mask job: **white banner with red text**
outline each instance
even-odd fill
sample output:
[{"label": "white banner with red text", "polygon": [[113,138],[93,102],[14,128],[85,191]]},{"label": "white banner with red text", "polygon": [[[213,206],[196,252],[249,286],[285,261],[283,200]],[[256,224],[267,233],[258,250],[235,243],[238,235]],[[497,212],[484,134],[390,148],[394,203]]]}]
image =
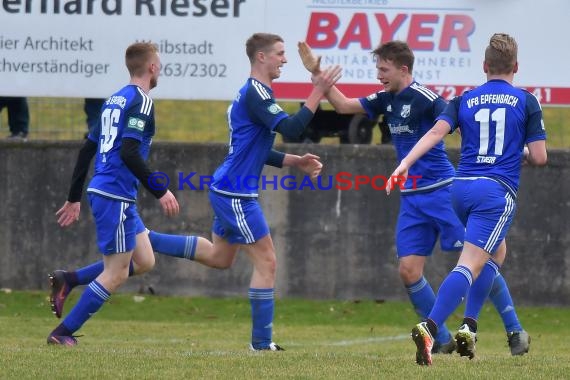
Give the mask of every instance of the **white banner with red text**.
[{"label": "white banner with red text", "polygon": [[448,99],[486,81],[482,66],[485,48],[493,32],[504,32],[513,35],[519,43],[519,68],[514,84],[532,91],[544,105],[570,105],[570,76],[564,74],[563,66],[570,61],[570,50],[556,42],[569,36],[570,2],[562,0],[535,1],[527,0],[476,1],[471,0],[138,0],[1,0],[0,5],[0,96],[106,97],[129,78],[123,61],[125,48],[134,41],[151,41],[158,44],[163,66],[158,86],[152,93],[155,98],[176,99],[231,100],[249,75],[249,62],[245,52],[245,40],[255,32],[277,33],[284,38],[288,62],[283,67],[281,77],[273,83],[277,99],[304,99],[310,91],[310,76],[303,67],[297,54],[297,41],[306,40],[322,58],[322,66],[337,64],[343,66],[343,76],[338,86],[350,96],[365,96],[380,89],[371,51],[381,43],[395,39],[407,41],[415,53],[414,78]]}]

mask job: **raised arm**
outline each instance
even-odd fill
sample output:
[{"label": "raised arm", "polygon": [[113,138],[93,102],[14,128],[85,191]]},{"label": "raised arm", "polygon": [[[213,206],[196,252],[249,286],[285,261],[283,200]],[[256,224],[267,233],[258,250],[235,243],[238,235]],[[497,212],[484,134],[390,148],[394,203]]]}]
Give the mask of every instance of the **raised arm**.
[{"label": "raised arm", "polygon": [[276,127],[276,131],[289,138],[296,138],[302,134],[314,115],[323,96],[338,80],[341,76],[341,69],[338,65],[319,72],[318,76],[319,80],[313,80],[314,88],[301,109],[297,113],[286,118],[280,121]]},{"label": "raised arm", "polygon": [[[365,113],[365,112],[358,98],[347,98],[334,84],[324,95],[338,113],[344,114]],[[304,41],[298,43],[298,48],[299,54],[305,68],[313,74],[313,81],[319,82],[325,80],[321,76],[322,71],[320,65],[321,57],[315,55],[309,45]]]}]

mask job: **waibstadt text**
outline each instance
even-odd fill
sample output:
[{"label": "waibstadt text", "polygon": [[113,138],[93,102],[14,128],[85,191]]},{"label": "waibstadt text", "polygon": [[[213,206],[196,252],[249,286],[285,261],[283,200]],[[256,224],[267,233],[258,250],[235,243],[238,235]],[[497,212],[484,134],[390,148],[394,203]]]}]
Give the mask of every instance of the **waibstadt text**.
[{"label": "waibstadt text", "polygon": [[[392,190],[396,188],[404,189],[404,176],[358,175],[348,172],[339,172],[334,175],[319,176],[313,179],[306,175],[302,176],[287,175],[281,176],[274,175],[270,176],[263,175],[259,176],[248,175],[248,176],[222,177],[218,186],[230,191],[289,190],[358,190],[368,186],[375,190],[385,190],[388,185]],[[208,190],[214,180],[213,175],[200,175],[195,172],[186,173],[178,171],[175,185],[177,190]],[[152,189],[161,190],[169,188],[172,179],[164,172],[153,172],[148,179],[148,184]],[[411,183],[411,188],[417,188],[417,181],[421,176],[409,174],[408,179]]]}]

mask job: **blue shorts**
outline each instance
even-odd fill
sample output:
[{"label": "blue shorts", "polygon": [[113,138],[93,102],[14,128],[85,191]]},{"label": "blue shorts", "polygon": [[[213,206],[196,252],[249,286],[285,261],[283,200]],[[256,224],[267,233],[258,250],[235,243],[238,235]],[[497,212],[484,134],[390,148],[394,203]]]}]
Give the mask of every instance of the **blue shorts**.
[{"label": "blue shorts", "polygon": [[89,199],[96,226],[98,250],[105,255],[116,253],[127,252],[134,250],[136,243],[136,235],[142,232],[146,229],[137,211],[135,203],[127,202],[104,197],[93,193],[89,193]]},{"label": "blue shorts", "polygon": [[465,240],[481,248],[490,254],[494,253],[504,238],[512,222],[516,209],[515,199],[509,191],[501,184],[491,179],[479,178],[477,179],[455,179],[452,185],[452,204],[459,218],[466,227]]},{"label": "blue shorts", "polygon": [[460,251],[463,247],[465,229],[455,213],[451,203],[450,185],[427,193],[407,194],[400,197],[400,208],[396,231],[396,245],[398,258],[411,255],[430,256],[439,236],[441,249],[445,251]]},{"label": "blue shorts", "polygon": [[257,199],[250,199],[231,197],[218,194],[210,190],[209,195],[210,202],[214,212],[214,219],[212,229],[214,233],[222,237],[232,244],[251,244],[269,234],[269,228],[260,205]]}]

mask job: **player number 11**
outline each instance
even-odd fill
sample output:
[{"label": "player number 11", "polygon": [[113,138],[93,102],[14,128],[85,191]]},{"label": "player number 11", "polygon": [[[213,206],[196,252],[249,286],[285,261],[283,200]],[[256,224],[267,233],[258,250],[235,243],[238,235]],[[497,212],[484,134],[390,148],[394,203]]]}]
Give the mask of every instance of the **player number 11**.
[{"label": "player number 11", "polygon": [[475,113],[475,119],[480,125],[480,140],[479,155],[487,155],[489,146],[489,139],[490,121],[494,121],[496,123],[495,134],[495,144],[494,155],[502,155],[504,143],[506,108],[498,108],[491,113],[489,108],[483,108]]}]

